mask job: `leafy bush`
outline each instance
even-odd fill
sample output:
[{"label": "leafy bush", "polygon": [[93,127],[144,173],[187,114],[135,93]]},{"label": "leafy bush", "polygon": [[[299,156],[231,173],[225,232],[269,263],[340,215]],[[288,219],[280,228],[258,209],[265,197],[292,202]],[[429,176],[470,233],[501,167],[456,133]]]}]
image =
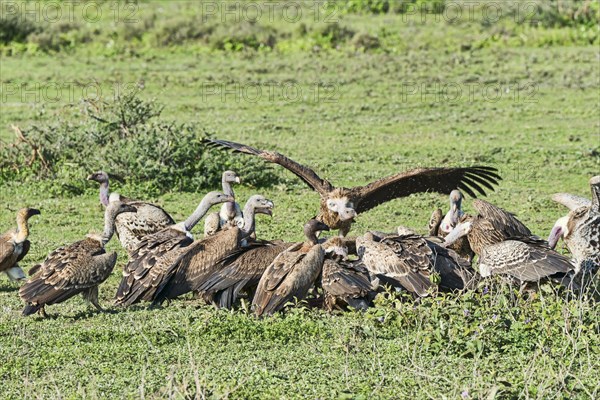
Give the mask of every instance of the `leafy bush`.
[{"label": "leafy bush", "polygon": [[36,31],[36,26],[29,20],[16,15],[2,15],[0,18],[0,43],[7,44],[11,42],[25,42],[30,34]]},{"label": "leafy bush", "polygon": [[349,0],[344,4],[345,12],[350,13],[367,13],[378,14],[387,13],[390,8],[390,0]]},{"label": "leafy bush", "polygon": [[275,46],[278,33],[274,28],[262,26],[254,22],[248,21],[241,21],[241,23],[229,25],[220,25],[210,38],[210,42],[213,48],[221,50],[231,50],[236,51],[246,49],[272,48]]},{"label": "leafy bush", "polygon": [[312,33],[312,36],[316,43],[320,46],[328,48],[334,48],[354,37],[355,33],[354,31],[336,22],[337,23],[329,23],[317,26]]},{"label": "leafy bush", "polygon": [[600,22],[600,3],[596,0],[572,0],[568,1],[554,0],[548,1],[537,4],[537,11],[532,18],[532,22],[536,22],[545,27],[567,27],[571,26],[584,25],[592,27],[597,26]]},{"label": "leafy bush", "polygon": [[[41,180],[51,178],[62,183],[58,191],[77,194],[82,191],[83,177],[92,170],[104,169],[123,177],[127,183],[142,187],[147,193],[156,194],[168,191],[194,191],[198,189],[219,186],[222,170],[235,169],[244,176],[245,181],[258,187],[277,182],[274,174],[261,160],[242,157],[232,157],[224,152],[214,151],[208,152],[202,141],[210,135],[192,125],[172,122],[159,119],[162,107],[154,103],[142,100],[133,92],[108,103],[99,105],[88,103],[88,108],[77,124],[72,124],[61,119],[46,125],[33,125],[23,132],[15,127],[19,139],[10,145],[0,145],[0,183],[33,178]],[[70,180],[74,175],[80,178]]]},{"label": "leafy bush", "polygon": [[355,48],[365,50],[365,51],[370,50],[376,49],[381,47],[381,44],[379,38],[364,32],[359,32],[352,37],[351,43]]}]

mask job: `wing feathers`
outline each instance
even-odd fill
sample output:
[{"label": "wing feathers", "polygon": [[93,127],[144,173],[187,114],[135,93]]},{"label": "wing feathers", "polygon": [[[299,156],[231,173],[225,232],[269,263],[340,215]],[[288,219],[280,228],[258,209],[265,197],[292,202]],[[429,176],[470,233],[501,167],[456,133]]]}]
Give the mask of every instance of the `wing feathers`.
[{"label": "wing feathers", "polygon": [[301,179],[310,187],[322,195],[322,196],[335,189],[328,181],[321,178],[311,169],[296,162],[277,152],[264,151],[245,145],[225,140],[211,139],[206,139],[205,142],[212,147],[222,147],[230,149],[236,152],[258,156],[269,162],[279,164],[293,173]]}]

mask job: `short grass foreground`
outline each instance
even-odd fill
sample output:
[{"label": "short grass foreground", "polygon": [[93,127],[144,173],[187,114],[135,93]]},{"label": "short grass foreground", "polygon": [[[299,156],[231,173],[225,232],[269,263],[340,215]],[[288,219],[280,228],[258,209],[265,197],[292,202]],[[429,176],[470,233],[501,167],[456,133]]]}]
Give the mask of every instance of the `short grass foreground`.
[{"label": "short grass foreground", "polygon": [[[39,31],[27,41],[4,44],[0,75],[4,88],[0,117],[0,152],[11,155],[15,132],[41,134],[64,152],[50,172],[37,165],[17,170],[4,157],[0,162],[0,232],[13,226],[16,209],[25,206],[41,209],[42,215],[31,220],[31,252],[21,265],[26,271],[52,250],[102,228],[103,210],[98,201],[97,186],[85,181],[86,174],[102,168],[141,177],[114,186],[122,195],[158,202],[179,221],[190,213],[207,190],[218,189],[219,171],[233,167],[248,184],[235,189],[241,201],[258,192],[275,202],[274,218],[258,217],[257,236],[267,239],[302,240],[302,224],[317,212],[319,198],[288,172],[274,166],[261,174],[261,163],[241,164],[239,154],[202,159],[212,176],[191,177],[171,171],[173,179],[154,179],[151,174],[175,168],[176,163],[150,161],[153,149],[166,151],[173,141],[212,136],[277,150],[313,168],[337,185],[355,186],[410,167],[483,164],[497,167],[505,180],[486,199],[514,213],[542,238],[567,210],[549,200],[553,192],[568,192],[589,197],[588,179],[600,171],[598,31],[596,26],[526,26],[437,21],[432,18],[424,24],[404,20],[400,14],[343,13],[335,30],[276,21],[276,44],[251,46],[226,38],[228,30],[214,28],[209,38],[194,40],[195,22],[185,25],[191,7],[168,9],[172,28],[152,25],[165,12],[158,2],[141,3],[149,13],[132,34],[138,39],[123,41],[107,20],[85,25],[87,40],[53,44],[51,37],[76,37]],[[115,239],[107,247],[120,253],[114,274],[100,288],[100,301],[109,311],[99,314],[79,297],[47,309],[50,319],[22,318],[17,284],[0,277],[0,370],[2,398],[393,398],[474,399],[491,398],[588,399],[600,397],[600,308],[598,303],[571,297],[549,285],[525,297],[494,279],[470,293],[432,296],[416,302],[393,293],[382,295],[368,312],[327,313],[301,304],[271,318],[256,319],[243,301],[234,311],[217,310],[187,296],[150,311],[143,305],[117,310],[110,307],[126,257]],[[121,83],[143,88],[139,96],[165,106],[147,141],[112,156],[89,147],[79,154],[63,140],[89,117],[80,111],[103,103],[80,103],[81,87],[96,81],[107,102]],[[400,223],[424,233],[432,209],[447,206],[447,196],[424,194],[388,203],[360,216],[349,235],[363,234],[368,229],[391,231]],[[77,98],[33,96],[15,89],[22,83],[45,85],[57,82],[76,88]],[[354,35],[332,44],[332,37],[350,31],[379,39],[374,46],[357,45]],[[181,25],[189,35],[181,44],[173,34],[165,44],[154,42]],[[185,134],[175,137],[178,124],[187,124]],[[302,94],[297,96],[283,91],[287,84]],[[250,91],[262,83],[262,97]],[[463,204],[467,212],[473,211],[468,198]],[[191,156],[182,150],[176,157]]]}]

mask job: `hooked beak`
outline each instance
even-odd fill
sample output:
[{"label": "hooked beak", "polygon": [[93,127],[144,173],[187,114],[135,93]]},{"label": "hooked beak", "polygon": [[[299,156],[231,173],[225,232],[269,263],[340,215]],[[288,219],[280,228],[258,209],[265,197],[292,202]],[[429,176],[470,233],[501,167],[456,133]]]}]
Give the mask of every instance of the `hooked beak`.
[{"label": "hooked beak", "polygon": [[29,217],[36,215],[41,215],[41,214],[40,210],[36,209],[29,209],[28,214]]},{"label": "hooked beak", "polygon": [[355,210],[352,208],[347,207],[338,213],[340,220],[344,221],[349,220],[355,218],[357,214]]},{"label": "hooked beak", "polygon": [[235,198],[232,196],[226,196],[224,202],[235,202]]},{"label": "hooked beak", "polygon": [[272,217],[273,213],[271,208],[260,208],[256,210],[259,213],[267,215],[271,217]]},{"label": "hooked beak", "polygon": [[235,183],[240,184],[241,184],[241,179],[240,177],[236,177],[235,179]]},{"label": "hooked beak", "polygon": [[330,227],[327,225],[319,221],[317,225],[316,226],[316,230],[319,231],[330,231]]},{"label": "hooked beak", "polygon": [[95,174],[90,174],[89,176],[88,174],[87,180],[95,180],[94,175]]}]

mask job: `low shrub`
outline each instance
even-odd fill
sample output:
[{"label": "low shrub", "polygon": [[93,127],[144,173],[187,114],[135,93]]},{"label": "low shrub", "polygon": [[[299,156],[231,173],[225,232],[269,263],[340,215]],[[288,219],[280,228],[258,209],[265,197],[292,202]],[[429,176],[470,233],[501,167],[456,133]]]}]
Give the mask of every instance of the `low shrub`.
[{"label": "low shrub", "polygon": [[[141,187],[142,191],[154,195],[169,191],[195,191],[201,188],[218,187],[223,169],[234,169],[244,176],[244,181],[256,186],[264,186],[278,181],[275,176],[261,160],[242,157],[232,157],[227,153],[214,150],[209,152],[203,142],[210,135],[193,125],[163,120],[159,117],[163,108],[152,101],[145,101],[133,92],[105,104],[90,104],[75,124],[59,119],[46,125],[36,124],[22,131],[16,127],[17,140],[11,144],[0,144],[0,183],[26,179],[46,180],[50,179],[63,183],[58,191],[78,194],[86,182],[81,178],[91,171],[103,169],[123,177],[126,183]],[[80,177],[71,180],[74,175]]]}]

